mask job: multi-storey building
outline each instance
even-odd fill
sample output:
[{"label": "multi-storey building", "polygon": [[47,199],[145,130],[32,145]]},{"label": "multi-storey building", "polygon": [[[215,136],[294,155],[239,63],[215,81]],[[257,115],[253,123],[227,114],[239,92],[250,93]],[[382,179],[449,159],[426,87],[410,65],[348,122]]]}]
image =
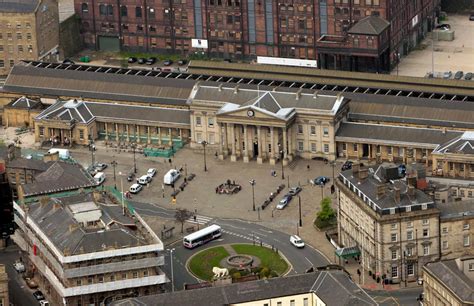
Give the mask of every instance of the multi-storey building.
[{"label": "multi-storey building", "polygon": [[86,45],[103,50],[119,50],[124,49],[187,54],[202,51],[211,56],[231,58],[253,58],[257,56],[272,56],[319,60],[319,67],[327,69],[386,71],[403,55],[416,45],[426,32],[432,30],[439,5],[439,0],[394,1],[380,0],[320,0],[316,1],[290,0],[279,1],[269,0],[260,1],[250,0],[188,0],[163,2],[148,0],[135,1],[91,0],[75,0],[75,10],[82,20],[82,37]]},{"label": "multi-storey building", "polygon": [[12,0],[10,1],[0,2],[0,75],[6,75],[14,65],[20,60],[26,59],[33,60],[54,60],[57,58],[59,39],[59,23],[58,2],[54,0]]},{"label": "multi-storey building", "polygon": [[162,242],[137,213],[129,212],[127,207],[117,204],[108,194],[79,192],[65,197],[44,197],[27,203],[14,202],[15,220],[20,232],[16,237],[18,245],[28,254],[27,269],[34,272],[35,278],[53,305],[103,305],[120,298],[158,293],[163,291],[162,285],[168,281],[160,267],[164,265],[163,248]]},{"label": "multi-storey building", "polygon": [[440,210],[440,247],[442,259],[453,259],[461,257],[465,255],[473,255],[472,246],[472,242],[474,238],[474,203],[471,199],[464,201],[454,202],[439,204],[438,207]]},{"label": "multi-storey building", "polygon": [[5,266],[4,264],[0,264],[0,305],[10,305],[9,303],[9,299],[8,280],[8,275],[6,272]]}]

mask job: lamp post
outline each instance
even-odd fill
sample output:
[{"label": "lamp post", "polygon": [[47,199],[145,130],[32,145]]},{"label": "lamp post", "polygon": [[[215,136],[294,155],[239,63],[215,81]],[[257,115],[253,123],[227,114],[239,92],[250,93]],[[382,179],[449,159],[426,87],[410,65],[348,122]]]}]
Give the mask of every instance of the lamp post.
[{"label": "lamp post", "polygon": [[113,167],[114,183],[114,187],[115,191],[117,189],[116,182],[116,170],[117,162],[115,161],[115,157],[114,155],[114,159],[111,163],[111,164]]},{"label": "lamp post", "polygon": [[206,156],[206,146],[208,143],[208,142],[204,140],[205,141],[201,141],[202,147],[203,145],[204,153],[204,171],[207,172]]},{"label": "lamp post", "polygon": [[131,146],[133,150],[133,155],[134,167],[134,171],[135,175],[137,173],[136,160],[136,145],[134,142]]},{"label": "lamp post", "polygon": [[322,183],[320,184],[321,190],[321,202],[324,198],[324,184]]},{"label": "lamp post", "polygon": [[255,200],[254,191],[254,187],[256,183],[257,182],[253,179],[249,181],[249,182],[252,187],[252,197],[253,207],[253,211],[257,210],[255,208]]},{"label": "lamp post", "polygon": [[95,162],[94,147],[94,143],[93,139],[91,135],[89,135],[89,148],[91,152],[91,165],[94,166]]},{"label": "lamp post", "polygon": [[400,54],[401,53],[397,52],[395,53],[397,62],[396,65],[396,70],[397,72],[396,71],[397,75],[396,73],[397,77],[399,74],[399,68]]},{"label": "lamp post", "polygon": [[122,214],[125,215],[125,211],[124,196],[123,183],[123,179],[122,172],[119,172],[119,174],[121,182],[121,198],[122,210]]},{"label": "lamp post", "polygon": [[171,281],[172,287],[172,291],[173,293],[175,289],[174,284],[174,277],[173,260],[173,253],[175,250],[175,248],[171,248],[173,249],[168,249],[166,250],[170,253],[170,257],[171,273]]},{"label": "lamp post", "polygon": [[299,215],[299,226],[302,227],[302,218],[301,203],[301,199],[300,195],[298,195],[298,199]]}]

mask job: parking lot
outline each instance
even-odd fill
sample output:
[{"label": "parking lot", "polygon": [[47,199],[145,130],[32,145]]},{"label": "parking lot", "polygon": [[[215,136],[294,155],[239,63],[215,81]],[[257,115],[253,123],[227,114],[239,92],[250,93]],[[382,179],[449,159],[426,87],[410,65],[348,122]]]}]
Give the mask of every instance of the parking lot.
[{"label": "parking lot", "polygon": [[[452,41],[434,41],[434,49],[432,46],[432,33],[428,33],[428,36],[421,42],[419,50],[415,50],[405,57],[402,58],[398,68],[399,75],[413,76],[420,77],[424,77],[426,73],[432,70],[432,59],[434,59],[434,71],[439,72],[452,71],[453,75],[457,71],[470,72],[474,72],[474,39],[474,21],[469,21],[469,15],[449,15],[447,20],[443,21],[442,24],[449,24],[455,32],[455,39]],[[394,69],[391,74],[395,75],[398,69]]]}]

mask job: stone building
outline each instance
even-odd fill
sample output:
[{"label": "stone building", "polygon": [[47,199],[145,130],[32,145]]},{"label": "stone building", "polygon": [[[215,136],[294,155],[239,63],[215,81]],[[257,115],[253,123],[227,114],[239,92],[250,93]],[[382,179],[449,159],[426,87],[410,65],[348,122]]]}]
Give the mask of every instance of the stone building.
[{"label": "stone building", "polygon": [[6,271],[5,266],[4,264],[0,264],[0,305],[10,305],[9,300],[8,280],[8,275]]},{"label": "stone building", "polygon": [[24,59],[31,60],[57,60],[59,37],[59,23],[58,2],[54,0],[8,0],[0,3],[0,75],[6,75],[15,64]]},{"label": "stone building", "polygon": [[472,180],[474,177],[474,131],[468,131],[446,142],[441,144],[432,152],[433,160],[432,168],[434,174],[447,177],[454,177]]},{"label": "stone building", "polygon": [[438,305],[454,305],[465,306],[474,304],[474,258],[470,256],[450,260],[428,263],[423,269],[423,288],[424,296],[423,305],[431,306]]},{"label": "stone building", "polygon": [[17,243],[28,255],[26,262],[29,270],[35,271],[34,277],[52,305],[98,305],[108,304],[113,300],[127,297],[154,294],[163,292],[162,285],[169,281],[161,269],[164,264],[163,244],[160,240],[136,212],[132,213],[112,200],[107,194],[85,192],[62,197],[52,196],[34,199],[27,204],[20,202],[14,202],[15,222],[19,228],[19,235],[16,235]]},{"label": "stone building", "polygon": [[24,96],[19,98],[13,99],[11,102],[4,106],[3,113],[4,119],[3,117],[2,121],[6,127],[27,127],[34,128],[34,124],[33,119],[46,107],[40,101],[34,100]]},{"label": "stone building", "polygon": [[454,202],[439,204],[437,206],[440,210],[440,231],[441,247],[440,245],[442,259],[453,259],[474,254],[472,244],[473,246],[474,232],[474,200],[467,200],[465,201]]}]

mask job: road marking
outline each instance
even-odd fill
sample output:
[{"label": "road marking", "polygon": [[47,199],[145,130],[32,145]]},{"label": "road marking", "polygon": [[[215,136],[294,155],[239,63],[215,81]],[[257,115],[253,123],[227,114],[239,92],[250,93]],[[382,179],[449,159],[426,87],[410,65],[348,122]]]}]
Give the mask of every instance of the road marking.
[{"label": "road marking", "polygon": [[[194,224],[204,225],[210,222],[210,221],[214,219],[212,217],[208,217],[200,215],[197,215],[190,217],[186,222]],[[197,219],[194,219],[195,218]]]},{"label": "road marking", "polygon": [[304,258],[312,265],[310,266],[314,266],[312,262],[306,257]]}]

